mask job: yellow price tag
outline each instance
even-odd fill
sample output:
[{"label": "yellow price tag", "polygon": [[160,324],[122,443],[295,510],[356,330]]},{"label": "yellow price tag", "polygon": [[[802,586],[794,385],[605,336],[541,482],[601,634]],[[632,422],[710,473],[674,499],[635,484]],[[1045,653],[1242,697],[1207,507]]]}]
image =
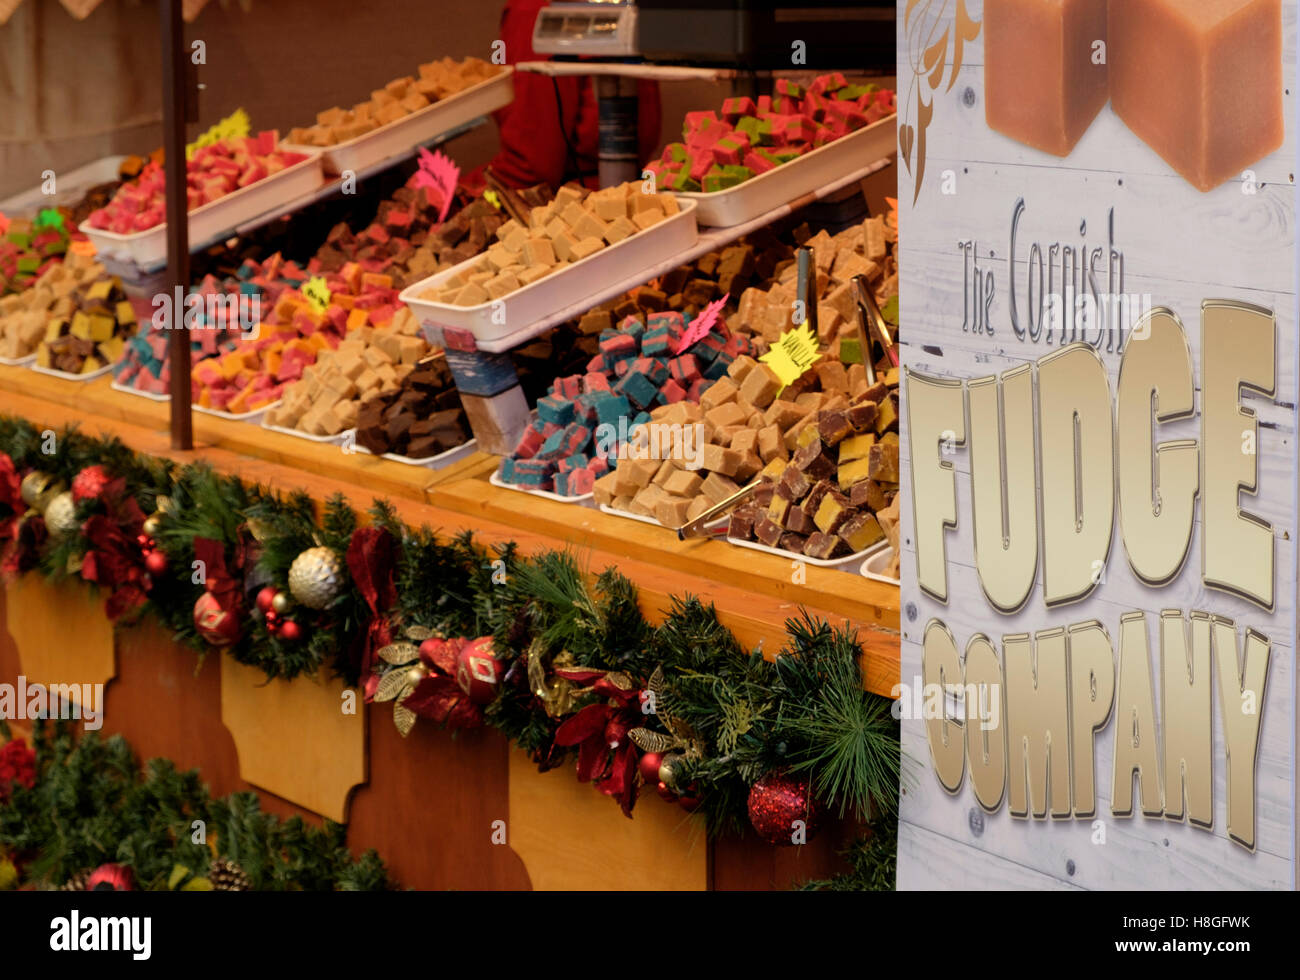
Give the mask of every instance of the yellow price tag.
[{"label": "yellow price tag", "polygon": [[319,275],[308,280],[302,287],[302,292],[313,312],[320,314],[325,313],[329,306],[331,298],[331,294],[325,279]]},{"label": "yellow price tag", "polygon": [[502,204],[497,194],[494,190],[489,188],[484,191],[484,197],[495,209],[499,210],[502,208]]},{"label": "yellow price tag", "polygon": [[819,347],[817,338],[812,332],[808,322],[804,321],[800,326],[784,333],[776,344],[760,357],[778,376],[784,386],[790,385],[814,364],[819,356]]},{"label": "yellow price tag", "polygon": [[210,145],[225,139],[245,139],[250,133],[250,119],[244,108],[238,108],[235,112],[216,123],[185,148],[187,159],[191,158],[197,149]]}]

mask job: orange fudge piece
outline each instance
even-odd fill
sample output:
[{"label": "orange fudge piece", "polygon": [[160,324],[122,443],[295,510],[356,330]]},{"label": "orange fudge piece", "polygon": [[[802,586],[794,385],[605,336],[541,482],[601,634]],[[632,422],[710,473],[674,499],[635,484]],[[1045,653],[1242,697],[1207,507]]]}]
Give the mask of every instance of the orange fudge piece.
[{"label": "orange fudge piece", "polygon": [[1110,0],[1110,76],[1114,110],[1134,132],[1180,174],[1203,192],[1212,189],[1279,148],[1284,138],[1281,0]]},{"label": "orange fudge piece", "polygon": [[985,93],[986,120],[990,128],[1037,149],[1059,156],[1068,155],[1108,100],[1107,64],[1094,64],[1094,45],[1107,40],[1107,0],[984,0]]}]

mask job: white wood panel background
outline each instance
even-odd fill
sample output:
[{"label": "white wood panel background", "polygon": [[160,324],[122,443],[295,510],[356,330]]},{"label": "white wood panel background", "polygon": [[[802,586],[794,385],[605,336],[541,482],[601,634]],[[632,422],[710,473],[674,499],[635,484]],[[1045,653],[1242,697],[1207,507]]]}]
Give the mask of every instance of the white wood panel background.
[{"label": "white wood panel background", "polygon": [[[1205,298],[1236,298],[1275,310],[1278,326],[1276,398],[1245,398],[1259,419],[1259,493],[1242,496],[1242,508],[1273,523],[1278,608],[1270,615],[1247,601],[1205,587],[1200,580],[1201,516],[1198,507],[1191,551],[1179,578],[1156,590],[1138,581],[1128,566],[1117,519],[1104,584],[1085,602],[1049,611],[1042,602],[1042,562],[1031,601],[1015,616],[1000,615],[985,601],[974,565],[968,453],[962,448],[951,458],[957,477],[959,527],[947,535],[949,603],[934,602],[918,590],[910,519],[904,523],[901,679],[910,685],[920,673],[922,631],[932,617],[948,623],[961,652],[974,632],[988,633],[1001,658],[1001,635],[1097,619],[1117,644],[1121,614],[1146,610],[1159,727],[1158,610],[1212,611],[1251,627],[1270,637],[1272,650],[1256,772],[1256,853],[1250,854],[1226,838],[1226,772],[1217,686],[1213,693],[1214,827],[1208,831],[1156,818],[1114,819],[1109,814],[1114,715],[1094,744],[1097,818],[1105,822],[1106,844],[1096,845],[1091,821],[1020,820],[980,810],[967,779],[955,797],[944,792],[932,770],[923,720],[902,721],[906,769],[899,836],[898,888],[1279,889],[1295,887],[1295,759],[1297,750],[1295,652],[1297,469],[1296,133],[1296,0],[1284,0],[1286,140],[1281,150],[1253,166],[1258,192],[1246,195],[1236,180],[1203,195],[1177,175],[1106,107],[1065,161],[1028,148],[988,129],[984,120],[982,35],[964,48],[964,66],[950,91],[934,91],[924,188],[914,207],[912,177],[904,165],[899,172],[904,363],[913,370],[965,379],[993,374],[1056,351],[1060,343],[1023,342],[1012,332],[1008,309],[1010,223],[1016,199],[1025,198],[1014,263],[1023,325],[1030,243],[1107,246],[1108,213],[1114,208],[1115,247],[1125,252],[1125,293],[1149,293],[1154,305],[1173,308],[1187,331],[1200,412],[1200,303]],[[975,240],[981,268],[994,272],[993,336],[963,333],[963,241]],[[903,107],[912,78],[899,0],[899,101]],[[1159,428],[1159,440],[1200,437],[1200,416]],[[1100,351],[1114,392],[1121,357]],[[939,193],[944,170],[954,175],[956,194]],[[983,21],[983,0],[966,0],[971,17]],[[912,451],[905,431],[901,443],[905,475]]]}]

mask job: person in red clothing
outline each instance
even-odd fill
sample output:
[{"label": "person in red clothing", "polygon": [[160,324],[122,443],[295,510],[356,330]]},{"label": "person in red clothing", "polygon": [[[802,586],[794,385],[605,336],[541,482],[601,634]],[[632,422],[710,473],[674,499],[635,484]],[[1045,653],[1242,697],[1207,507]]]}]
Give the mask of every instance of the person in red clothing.
[{"label": "person in red clothing", "polygon": [[[553,77],[521,71],[514,76],[514,103],[494,114],[500,130],[501,149],[489,165],[499,180],[512,187],[525,187],[544,182],[555,188],[572,179],[597,188],[597,103],[591,77]],[[542,60],[532,49],[534,22],[548,0],[507,0],[500,19],[507,63]],[[660,145],[661,109],[657,82],[638,82],[638,126],[641,163],[654,158]]]}]

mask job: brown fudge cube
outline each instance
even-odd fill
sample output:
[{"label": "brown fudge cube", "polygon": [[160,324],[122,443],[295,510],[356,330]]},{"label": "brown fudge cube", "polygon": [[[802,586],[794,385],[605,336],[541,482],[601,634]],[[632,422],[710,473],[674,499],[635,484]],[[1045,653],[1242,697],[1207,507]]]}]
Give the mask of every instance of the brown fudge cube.
[{"label": "brown fudge cube", "polygon": [[1114,110],[1124,122],[1174,169],[1202,191],[1208,191],[1279,148],[1284,138],[1282,14],[1280,0],[1112,0],[1109,13],[1110,92]]},{"label": "brown fudge cube", "polygon": [[821,442],[826,446],[838,446],[853,430],[846,414],[842,412],[833,411],[820,414],[817,424],[817,429]]},{"label": "brown fudge cube", "polygon": [[[1094,64],[1094,42],[1107,40],[1107,0],[986,0],[984,8],[985,118],[990,127],[1022,143],[1058,156],[1067,156],[1109,98],[1106,59]],[[1166,48],[1164,37],[1148,37],[1134,56],[1150,58],[1152,47]],[[1128,6],[1132,0],[1117,0],[1120,7]],[[1170,0],[1170,5],[1186,5],[1183,0]]]},{"label": "brown fudge cube", "polygon": [[857,513],[845,521],[837,532],[852,553],[863,551],[882,540],[885,534],[875,516],[868,513]]},{"label": "brown fudge cube", "polygon": [[836,472],[836,464],[830,453],[822,444],[819,438],[814,437],[807,444],[798,449],[793,458],[792,465],[797,469],[805,473],[810,480],[826,480]]},{"label": "brown fudge cube", "polygon": [[820,559],[828,559],[840,556],[847,553],[847,546],[838,536],[817,531],[812,533],[808,538],[804,550],[804,554],[809,557]]},{"label": "brown fudge cube", "polygon": [[754,536],[762,543],[771,547],[777,547],[784,532],[782,527],[768,517],[764,516],[757,521],[754,526]]},{"label": "brown fudge cube", "polygon": [[892,483],[899,483],[899,443],[896,437],[883,439],[871,447],[869,458],[869,465],[868,474],[870,478],[879,482]]}]

